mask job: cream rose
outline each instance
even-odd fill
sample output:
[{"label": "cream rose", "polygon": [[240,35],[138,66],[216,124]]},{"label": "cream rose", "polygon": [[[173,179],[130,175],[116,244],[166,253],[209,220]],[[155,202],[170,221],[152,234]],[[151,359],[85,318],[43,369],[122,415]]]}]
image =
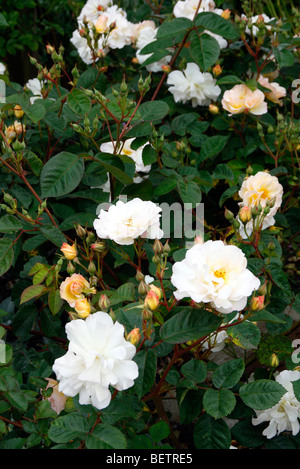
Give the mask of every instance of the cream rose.
[{"label": "cream rose", "polygon": [[283,103],[281,99],[282,98],[286,96],[286,89],[275,82],[270,82],[268,78],[263,76],[259,76],[258,82],[265,88],[269,88],[270,92],[263,91],[267,99],[277,104],[282,105]]},{"label": "cream rose", "polygon": [[243,252],[236,246],[223,244],[223,241],[210,241],[200,244],[196,244],[187,251],[185,259],[174,264],[171,282],[178,289],[173,293],[176,299],[190,298],[197,303],[209,303],[211,307],[224,314],[243,310],[247,304],[247,300],[254,290],[258,289],[260,285],[260,280],[251,273],[247,268],[247,260]]},{"label": "cream rose", "polygon": [[264,100],[265,96],[263,92],[257,89],[253,91],[244,84],[237,84],[232,89],[225,91],[223,96],[222,103],[223,108],[231,114],[229,115],[239,114],[244,112],[248,112],[254,115],[261,115],[267,113],[267,105]]},{"label": "cream rose", "polygon": [[70,277],[66,278],[65,281],[61,283],[60,290],[60,294],[61,298],[67,301],[71,307],[74,307],[77,300],[84,299],[84,293],[90,290],[90,286],[89,282],[81,275],[75,273]]}]

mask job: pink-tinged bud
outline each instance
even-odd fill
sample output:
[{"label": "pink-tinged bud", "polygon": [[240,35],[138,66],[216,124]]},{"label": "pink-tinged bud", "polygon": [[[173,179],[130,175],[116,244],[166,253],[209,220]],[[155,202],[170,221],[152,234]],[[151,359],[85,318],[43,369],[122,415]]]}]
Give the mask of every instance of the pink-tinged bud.
[{"label": "pink-tinged bud", "polygon": [[209,107],[209,112],[213,115],[217,115],[219,112],[219,108],[218,106],[214,104],[210,104]]},{"label": "pink-tinged bud", "polygon": [[256,22],[257,24],[258,25],[262,23],[264,23],[264,17],[261,15],[260,14]]},{"label": "pink-tinged bud", "polygon": [[97,11],[103,11],[103,7],[100,5],[97,6]]},{"label": "pink-tinged bud", "polygon": [[75,259],[77,256],[77,250],[75,244],[72,245],[72,246],[64,242],[60,250],[62,251],[66,259],[71,260]]},{"label": "pink-tinged bud", "polygon": [[132,58],[131,62],[134,64],[139,64],[139,62],[137,58],[135,57],[133,58]]},{"label": "pink-tinged bud", "polygon": [[218,64],[214,66],[213,69],[213,75],[215,76],[219,76],[222,72],[222,67]]},{"label": "pink-tinged bud", "polygon": [[204,242],[203,237],[199,235],[196,235],[195,240],[194,238],[194,243],[197,244],[203,244]]},{"label": "pink-tinged bud", "polygon": [[169,74],[171,71],[171,67],[168,65],[162,65],[161,67],[164,73],[165,73]]},{"label": "pink-tinged bud", "polygon": [[160,300],[162,297],[162,293],[161,289],[152,284],[150,286],[150,291],[154,292],[158,298]]},{"label": "pink-tinged bud", "polygon": [[264,299],[265,299],[264,295],[262,295],[257,297],[256,297],[252,299],[251,304],[251,309],[254,311],[260,311],[264,309]]},{"label": "pink-tinged bud", "polygon": [[228,9],[226,9],[222,12],[221,17],[222,17],[227,20],[228,19],[229,19],[231,15],[231,11]]},{"label": "pink-tinged bud", "polygon": [[79,33],[81,37],[85,37],[86,35],[86,31],[84,29],[80,29],[79,32]]},{"label": "pink-tinged bud", "polygon": [[144,306],[152,311],[156,310],[159,304],[159,298],[156,293],[152,290],[150,290],[147,294],[145,299]]},{"label": "pink-tinged bud", "polygon": [[128,341],[135,346],[137,346],[137,345],[141,339],[141,336],[139,328],[135,328],[129,333],[127,337],[127,341]]},{"label": "pink-tinged bud", "polygon": [[74,306],[75,310],[80,318],[84,319],[85,318],[91,313],[91,306],[86,297],[85,299],[80,299],[75,301],[75,305]]},{"label": "pink-tinged bud", "polygon": [[54,47],[48,44],[47,43],[46,48],[47,53],[51,55],[55,50]]},{"label": "pink-tinged bud", "polygon": [[110,305],[110,300],[108,298],[105,294],[101,294],[98,303],[100,310],[105,312],[106,311],[107,311]]},{"label": "pink-tinged bud", "polygon": [[99,243],[95,243],[91,245],[92,250],[96,251],[97,252],[104,252],[106,250],[106,246],[105,242],[97,242]]},{"label": "pink-tinged bud", "polygon": [[244,206],[240,209],[239,213],[239,217],[242,223],[244,224],[248,223],[251,219],[251,211],[249,207],[248,206]]}]

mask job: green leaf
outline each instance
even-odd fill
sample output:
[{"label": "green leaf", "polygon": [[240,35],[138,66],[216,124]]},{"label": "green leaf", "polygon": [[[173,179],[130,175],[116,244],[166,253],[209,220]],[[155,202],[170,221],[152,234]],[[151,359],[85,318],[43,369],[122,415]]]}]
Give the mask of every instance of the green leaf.
[{"label": "green leaf", "polygon": [[78,439],[85,439],[90,429],[86,418],[80,415],[71,413],[57,418],[57,419],[52,421],[49,429],[48,436],[51,440],[57,443],[67,443],[71,440]]},{"label": "green leaf", "polygon": [[187,29],[191,28],[193,25],[192,21],[187,18],[181,17],[179,18],[175,18],[168,21],[164,21],[158,29],[156,36],[157,39],[172,35],[177,35],[180,31],[183,35],[186,33]]},{"label": "green leaf", "polygon": [[163,340],[169,343],[183,343],[192,340],[199,339],[208,335],[217,329],[220,324],[222,319],[206,310],[190,310],[187,308],[172,317],[163,324],[160,331],[160,335]]},{"label": "green leaf", "polygon": [[[123,162],[118,156],[107,153],[100,153],[94,156],[100,164],[110,173],[118,180],[125,185],[127,184],[131,184],[133,181],[132,177],[125,173],[125,167]],[[133,159],[132,162],[134,164]]]},{"label": "green leaf", "polygon": [[212,176],[214,180],[219,179],[232,180],[234,177],[233,171],[230,169],[228,165],[224,164],[218,164],[215,168],[213,173]]},{"label": "green leaf", "polygon": [[63,304],[63,300],[61,299],[60,292],[59,290],[52,289],[49,293],[48,299],[48,303],[50,310],[51,311],[53,315],[57,314],[61,308]]},{"label": "green leaf", "polygon": [[135,355],[133,359],[137,364],[139,368],[139,377],[135,380],[134,389],[138,396],[140,398],[146,394],[151,388],[153,384],[155,379],[156,371],[157,359],[155,351],[151,349],[148,349],[140,351]]},{"label": "green leaf", "polygon": [[245,404],[253,409],[258,410],[262,410],[270,408],[277,404],[285,393],[286,393],[286,389],[282,385],[275,381],[264,379],[260,379],[253,382],[243,385],[240,389],[239,393],[241,398]]},{"label": "green leaf", "polygon": [[192,181],[188,181],[184,179],[178,179],[177,184],[179,194],[182,201],[184,203],[196,204],[201,202],[202,196],[202,194],[200,188],[196,182]]},{"label": "green leaf", "polygon": [[296,398],[300,403],[300,379],[297,380],[292,382],[294,393]]},{"label": "green leaf", "polygon": [[229,138],[229,136],[217,135],[210,137],[204,142],[200,152],[200,158],[201,162],[216,155],[222,151],[226,145]]},{"label": "green leaf", "polygon": [[0,15],[0,27],[6,28],[4,27],[9,27],[9,25],[6,20],[3,14],[1,12]]},{"label": "green leaf", "polygon": [[166,102],[157,100],[158,101],[149,101],[141,104],[139,108],[139,112],[143,121],[148,122],[157,121],[162,119],[167,115],[169,111],[169,107],[167,103]]},{"label": "green leaf", "polygon": [[55,245],[60,248],[65,241],[66,243],[66,239],[61,230],[53,225],[44,225],[40,230],[43,235]]},{"label": "green leaf", "polygon": [[207,374],[207,367],[205,362],[194,358],[192,358],[192,359],[185,363],[181,368],[181,373],[188,379],[195,383],[200,383],[204,381],[205,381]]},{"label": "green leaf", "polygon": [[77,155],[63,151],[53,157],[46,163],[41,172],[40,179],[42,195],[42,198],[63,196],[73,191],[79,184],[83,175],[84,169],[84,160]]},{"label": "green leaf", "polygon": [[86,445],[87,449],[127,449],[127,444],[126,439],[123,433],[118,429],[110,425],[105,424],[97,425],[93,432],[87,436],[86,441]]},{"label": "green leaf", "polygon": [[240,37],[239,33],[234,27],[231,21],[225,19],[219,15],[215,13],[211,12],[202,12],[197,15],[195,19],[195,23],[197,26],[201,26],[206,30],[208,30],[213,33],[221,36],[229,40],[235,40]]},{"label": "green leaf", "polygon": [[5,398],[10,402],[12,406],[22,411],[26,411],[28,407],[28,400],[24,392],[20,391],[10,391],[5,393],[4,394]]},{"label": "green leaf", "polygon": [[260,340],[261,334],[259,328],[254,324],[248,321],[244,321],[244,322],[228,328],[227,332],[230,337],[232,337],[234,343],[239,346],[246,349],[252,349],[257,348]]},{"label": "green leaf", "polygon": [[20,304],[22,304],[39,296],[43,294],[45,290],[46,290],[44,285],[38,284],[37,285],[33,285],[26,288],[22,293],[20,301]]},{"label": "green leaf", "polygon": [[0,241],[0,276],[1,276],[6,272],[8,271],[12,264],[14,257],[13,245],[13,241],[11,239],[5,238],[1,238]]},{"label": "green leaf", "polygon": [[29,150],[25,150],[24,153],[24,157],[27,161],[35,176],[39,176],[41,171],[43,167],[43,163],[42,161],[36,154]]},{"label": "green leaf", "polygon": [[166,178],[157,186],[156,187],[154,191],[154,194],[158,196],[166,194],[170,192],[177,186],[178,176],[176,175],[170,175],[170,176]]},{"label": "green leaf", "polygon": [[238,76],[234,75],[229,75],[222,77],[217,80],[216,84],[220,86],[221,85],[225,85],[229,84],[232,85],[236,84],[240,84],[244,83]]},{"label": "green leaf", "polygon": [[46,109],[44,105],[42,103],[38,102],[34,102],[31,106],[24,108],[24,111],[27,116],[35,123],[38,123],[44,117],[46,113]]},{"label": "green leaf", "polygon": [[205,412],[197,421],[194,428],[193,437],[195,445],[197,449],[229,449],[231,442],[231,436],[230,431],[225,421],[221,419],[216,420],[207,414]]},{"label": "green leaf", "polygon": [[150,427],[149,432],[154,442],[160,442],[169,436],[170,432],[170,429],[168,425],[165,421],[161,420],[161,421],[155,424]]},{"label": "green leaf", "polygon": [[145,166],[153,164],[157,161],[157,157],[158,157],[157,153],[153,147],[149,144],[146,144],[142,151],[142,157],[143,163]]},{"label": "green leaf", "polygon": [[12,233],[16,231],[20,230],[24,227],[23,226],[20,220],[17,218],[11,215],[7,214],[0,218],[0,233]]},{"label": "green leaf", "polygon": [[43,399],[37,403],[36,408],[35,416],[37,420],[42,419],[52,418],[56,418],[57,417],[57,413],[51,408],[51,404],[49,400],[45,399]]},{"label": "green leaf", "polygon": [[67,103],[68,105],[72,111],[76,114],[80,116],[84,116],[90,111],[91,107],[91,103],[90,99],[84,91],[78,89],[74,89],[68,94]]},{"label": "green leaf", "polygon": [[230,388],[234,386],[239,380],[242,376],[244,372],[245,366],[243,359],[235,359],[224,363],[220,365],[212,375],[212,381],[215,387],[218,388],[224,387],[225,388]]},{"label": "green leaf", "polygon": [[220,53],[220,46],[215,38],[207,34],[203,34],[199,35],[198,31],[193,31],[190,36],[190,54],[192,58],[203,72],[207,71],[210,67],[216,63],[219,57]]},{"label": "green leaf", "polygon": [[208,414],[217,419],[224,417],[230,414],[233,410],[236,404],[236,399],[232,391],[228,390],[230,389],[222,388],[217,390],[210,388],[205,391],[203,398],[203,404],[204,408]]}]

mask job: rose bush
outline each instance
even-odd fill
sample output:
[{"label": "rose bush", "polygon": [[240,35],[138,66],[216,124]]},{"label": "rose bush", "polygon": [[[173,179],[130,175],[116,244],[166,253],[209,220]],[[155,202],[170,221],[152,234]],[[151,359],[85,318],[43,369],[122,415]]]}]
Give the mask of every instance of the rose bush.
[{"label": "rose bush", "polygon": [[[0,303],[0,447],[4,449],[78,448],[93,449],[244,449],[300,449],[300,376],[297,343],[300,308],[299,279],[299,108],[298,97],[300,12],[291,4],[280,9],[271,2],[227,2],[207,0],[162,1],[88,0],[76,6],[61,44],[47,42],[30,60],[36,75],[21,83],[11,80],[10,64],[1,48],[0,83],[6,94],[0,105],[0,272],[1,280]],[[0,15],[0,23],[7,36],[13,20],[5,9]]]}]

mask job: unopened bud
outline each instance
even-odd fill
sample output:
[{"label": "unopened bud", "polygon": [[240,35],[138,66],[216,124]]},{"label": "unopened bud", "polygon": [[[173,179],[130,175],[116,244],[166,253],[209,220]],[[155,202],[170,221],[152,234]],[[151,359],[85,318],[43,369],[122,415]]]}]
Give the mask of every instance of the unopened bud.
[{"label": "unopened bud", "polygon": [[148,308],[152,311],[156,310],[159,305],[159,299],[156,293],[152,290],[151,290],[147,293],[144,304],[146,308]]},{"label": "unopened bud", "polygon": [[99,299],[98,304],[100,308],[101,311],[107,311],[110,306],[110,301],[106,295],[105,294],[101,294]]},{"label": "unopened bud", "polygon": [[226,208],[225,210],[225,214],[224,215],[226,219],[226,220],[231,221],[234,219],[234,215],[231,211]]},{"label": "unopened bud", "polygon": [[156,296],[157,296],[159,300],[162,298],[162,292],[160,288],[152,284],[150,286],[150,291],[154,292]]},{"label": "unopened bud", "polygon": [[218,64],[214,66],[212,72],[213,70],[213,75],[217,77],[218,76],[222,73],[222,67]]},{"label": "unopened bud", "polygon": [[14,108],[14,113],[17,118],[22,118],[24,114],[24,111],[23,111],[21,106],[20,105],[16,105]]},{"label": "unopened bud", "polygon": [[131,331],[128,335],[126,339],[128,341],[135,346],[137,346],[137,345],[141,339],[141,336],[139,328],[136,328],[132,330]]},{"label": "unopened bud", "polygon": [[146,308],[144,308],[142,312],[142,316],[143,320],[147,321],[151,319],[152,319],[153,315],[152,311]]},{"label": "unopened bud", "polygon": [[136,279],[139,283],[140,282],[144,280],[144,275],[139,269],[136,274]]},{"label": "unopened bud", "polygon": [[251,219],[251,211],[249,207],[248,206],[244,206],[240,209],[239,213],[239,217],[242,223],[244,224],[248,223]]},{"label": "unopened bud", "polygon": [[74,265],[73,266],[72,262],[69,261],[67,268],[67,271],[69,275],[73,275],[71,274],[75,273],[76,269]]},{"label": "unopened bud", "polygon": [[161,67],[163,72],[167,74],[169,74],[171,71],[171,67],[168,65],[162,65]]},{"label": "unopened bud", "polygon": [[72,246],[64,242],[61,247],[60,249],[64,255],[65,258],[69,260],[74,260],[77,256],[77,250],[75,244],[72,245]]},{"label": "unopened bud", "polygon": [[228,19],[230,18],[231,14],[230,10],[228,9],[224,9],[221,15],[221,17],[222,17],[227,20]]},{"label": "unopened bud", "polygon": [[153,245],[153,249],[156,254],[159,254],[163,252],[163,246],[161,242],[156,238]]},{"label": "unopened bud", "polygon": [[81,238],[85,237],[86,233],[86,231],[81,225],[77,225],[76,228],[76,234]]},{"label": "unopened bud", "polygon": [[141,295],[146,295],[148,293],[149,289],[149,288],[145,281],[143,280],[141,280],[138,287],[138,293]]},{"label": "unopened bud", "polygon": [[214,104],[210,104],[209,107],[209,112],[213,115],[217,115],[219,112],[219,108],[218,106]]},{"label": "unopened bud", "polygon": [[260,311],[264,309],[264,295],[260,295],[262,296],[254,297],[252,300],[250,306],[253,311]]},{"label": "unopened bud", "polygon": [[80,318],[86,318],[91,312],[91,306],[86,297],[85,299],[80,299],[75,301],[75,303],[74,307],[77,313]]},{"label": "unopened bud", "polygon": [[93,276],[93,274],[94,274],[96,270],[96,266],[94,262],[92,261],[91,260],[88,267],[88,271],[91,276]]},{"label": "unopened bud", "polygon": [[270,365],[275,368],[278,367],[279,363],[279,359],[277,355],[274,353],[273,353],[270,358]]},{"label": "unopened bud", "polygon": [[92,250],[98,252],[104,252],[106,249],[106,243],[104,242],[96,242],[98,243],[93,243],[91,246]]}]

